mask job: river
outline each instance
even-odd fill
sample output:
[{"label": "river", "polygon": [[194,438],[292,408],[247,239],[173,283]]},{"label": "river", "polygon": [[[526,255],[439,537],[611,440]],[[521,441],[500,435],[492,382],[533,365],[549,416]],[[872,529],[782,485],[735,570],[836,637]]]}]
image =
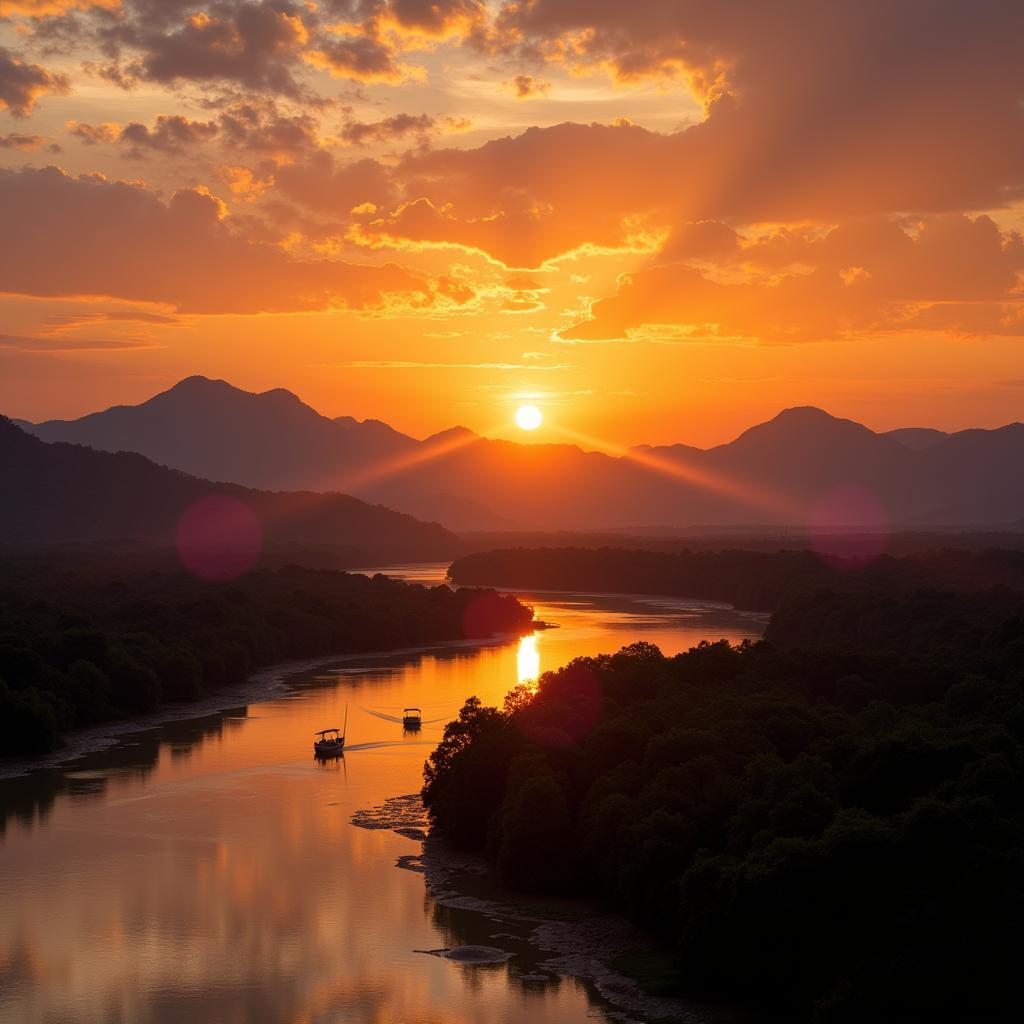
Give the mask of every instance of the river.
[{"label": "river", "polygon": [[[422,874],[396,868],[396,860],[418,852],[419,844],[392,831],[355,827],[352,815],[420,788],[422,763],[468,695],[497,705],[512,686],[582,655],[611,651],[638,640],[653,642],[669,655],[705,639],[757,637],[765,618],[705,602],[623,596],[521,593],[539,617],[561,627],[482,647],[453,646],[420,652],[342,660],[305,672],[268,699],[119,736],[114,746],[0,783],[0,1021],[22,1024],[157,1024],[185,1022],[228,1024],[563,1024],[606,1019],[604,1004],[589,986],[571,979],[523,980],[521,957],[499,967],[473,967],[417,952],[484,940],[505,930],[489,918],[436,905],[426,891]],[[347,708],[349,748],[343,760],[318,764],[310,754],[314,731],[343,724]],[[416,565],[380,570],[415,582],[440,583],[445,565]],[[400,714],[410,704],[423,708],[421,733],[404,733]]]}]

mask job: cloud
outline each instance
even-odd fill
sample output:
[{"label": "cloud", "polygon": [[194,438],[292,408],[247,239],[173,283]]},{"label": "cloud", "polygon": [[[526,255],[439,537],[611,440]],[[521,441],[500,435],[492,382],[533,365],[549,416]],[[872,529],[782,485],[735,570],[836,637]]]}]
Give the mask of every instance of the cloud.
[{"label": "cloud", "polygon": [[146,340],[132,339],[68,340],[49,337],[41,337],[0,335],[0,350],[4,350],[27,354],[40,353],[64,353],[118,351],[151,349],[157,347],[155,343]]},{"label": "cloud", "polygon": [[464,369],[487,370],[550,371],[573,369],[572,364],[561,363],[553,364],[486,362],[476,363],[453,363],[400,360],[360,360],[334,364],[341,367],[365,369]]},{"label": "cloud", "polygon": [[[205,82],[233,82],[251,89],[298,96],[303,94],[293,75],[311,35],[304,21],[310,8],[282,0],[261,0],[255,3],[227,2],[199,6],[199,10],[188,14],[188,6],[159,13],[149,4],[132,5],[134,19],[108,33],[110,39],[139,53],[129,70],[133,77],[169,84],[182,80]],[[175,14],[179,20],[167,23]]]},{"label": "cloud", "polygon": [[84,144],[90,146],[115,142],[120,137],[121,126],[116,123],[91,124],[74,121],[66,121],[65,126],[69,134],[77,138]]},{"label": "cloud", "polygon": [[130,122],[121,129],[118,141],[131,147],[128,155],[141,156],[145,150],[154,150],[168,153],[179,152],[191,146],[209,141],[218,135],[219,128],[215,122],[191,120],[181,115],[159,115],[152,128],[138,122]]},{"label": "cloud", "polygon": [[90,75],[108,82],[126,91],[131,91],[138,87],[139,81],[133,72],[114,62],[108,63],[102,63],[91,61],[84,61],[82,65],[84,71]]},{"label": "cloud", "polygon": [[62,15],[74,10],[86,10],[93,8],[114,10],[121,6],[121,0],[0,0],[0,17],[10,17],[20,15],[26,17],[41,18]]},{"label": "cloud", "polygon": [[305,161],[284,165],[276,170],[275,180],[278,191],[283,195],[315,210],[337,217],[336,227],[340,231],[353,208],[367,204],[374,208],[394,202],[397,189],[390,172],[378,162],[368,159],[342,164],[326,151],[321,150],[314,153]]},{"label": "cloud", "polygon": [[128,156],[140,158],[148,151],[182,153],[191,148],[216,140],[233,149],[246,149],[272,159],[291,159],[301,152],[316,149],[317,120],[306,114],[288,115],[281,113],[273,100],[255,99],[251,101],[232,104],[214,120],[193,120],[181,115],[158,115],[150,126],[134,121],[126,124],[108,123],[96,125],[72,121],[66,123],[67,130],[87,145],[120,143],[129,147]]},{"label": "cloud", "polygon": [[169,326],[181,324],[181,320],[170,315],[139,310],[121,310],[119,311],[83,312],[64,314],[54,314],[43,318],[42,322],[51,334],[73,329],[86,324],[105,323],[136,323],[157,326]]},{"label": "cloud", "polygon": [[546,95],[550,89],[550,83],[539,80],[528,74],[519,74],[509,81],[504,83],[506,87],[511,89],[517,97],[521,99],[538,98]]},{"label": "cloud", "polygon": [[795,0],[766,12],[759,0],[727,4],[670,4],[655,0],[618,4],[571,0],[504,3],[491,32],[490,49],[527,57],[576,73],[608,74],[621,81],[645,79],[676,81],[706,104],[707,121],[679,133],[668,160],[677,171],[685,219],[795,220],[803,218],[834,219],[868,213],[992,208],[1024,194],[1024,151],[1020,146],[1024,68],[1018,43],[1024,34],[1024,7],[1012,0],[994,0],[981,8],[970,0],[952,0],[937,7],[926,0],[910,0],[897,4],[820,4],[811,0]]},{"label": "cloud", "polygon": [[248,99],[231,104],[218,118],[221,138],[225,144],[277,157],[292,157],[317,147],[317,119],[309,113],[284,113],[272,99]]},{"label": "cloud", "polygon": [[669,223],[675,187],[668,191],[668,174],[657,167],[667,139],[634,126],[581,125],[565,124],[546,129],[532,128],[518,136],[494,140],[471,150],[449,148],[409,153],[392,173],[408,199],[381,213],[376,220],[360,227],[358,236],[368,245],[408,247],[452,244],[482,251],[511,267],[535,267],[586,245],[598,249],[644,250],[652,245],[637,242],[647,223]]},{"label": "cloud", "polygon": [[35,24],[36,37],[55,48],[74,49],[87,39],[103,59],[85,62],[86,71],[130,90],[141,80],[171,84],[192,81],[216,88],[234,84],[265,95],[275,94],[310,101],[322,101],[304,81],[303,66],[312,65],[349,81],[393,84],[425,78],[424,67],[404,61],[404,54],[446,42],[457,44],[474,35],[483,38],[487,7],[477,0],[306,0],[214,0],[204,3],[185,0],[102,0],[97,4],[81,0],[26,2],[11,6],[53,15]]},{"label": "cloud", "polygon": [[35,134],[15,133],[0,134],[0,149],[11,149],[26,152],[36,151],[45,147],[51,152],[56,153],[62,152],[60,145],[48,137]]},{"label": "cloud", "polygon": [[[934,330],[975,337],[1024,334],[1024,297],[1019,276],[1024,269],[1024,243],[1017,232],[1001,232],[989,217],[946,214],[927,217],[907,230],[890,220],[879,218],[842,224],[819,238],[791,232],[738,242],[733,270],[742,265],[748,270],[743,280],[720,281],[685,262],[650,267],[621,277],[616,295],[594,301],[589,317],[560,332],[565,341],[593,341],[630,337],[646,327],[645,335],[685,338],[743,338],[782,343]],[[771,273],[757,273],[757,267],[767,267]]]},{"label": "cloud", "polygon": [[0,291],[39,296],[105,295],[130,300],[164,303],[181,312],[208,313],[296,312],[340,308],[367,310],[390,308],[408,312],[455,307],[466,298],[443,279],[433,279],[394,265],[355,265],[333,260],[298,260],[276,246],[249,242],[232,231],[223,203],[203,189],[180,189],[165,203],[141,185],[108,180],[100,175],[73,177],[55,167],[0,171],[0,220],[15,243],[0,248]]},{"label": "cloud", "polygon": [[340,39],[323,39],[319,47],[309,52],[306,58],[311,64],[327,71],[334,77],[365,83],[396,85],[422,76],[420,70],[413,66],[399,62],[394,49],[382,41],[364,36],[352,36]]},{"label": "cloud", "polygon": [[40,96],[48,94],[63,95],[70,91],[70,80],[63,74],[49,72],[40,65],[28,63],[6,49],[0,48],[0,109],[6,108],[16,117],[28,117]]},{"label": "cloud", "polygon": [[70,134],[78,138],[87,146],[120,143],[129,147],[128,156],[135,158],[143,158],[146,151],[157,151],[165,153],[180,153],[189,147],[209,141],[218,136],[219,128],[216,122],[195,121],[181,115],[159,115],[151,128],[139,122],[130,122],[124,125],[115,123],[91,124],[73,121],[66,122],[66,127]]},{"label": "cloud", "polygon": [[339,138],[351,145],[362,146],[373,143],[392,141],[411,135],[422,137],[428,134],[435,126],[436,118],[426,114],[416,115],[401,113],[375,122],[348,121],[342,128]]},{"label": "cloud", "polygon": [[327,12],[339,19],[340,25],[350,32],[358,28],[365,33],[379,36],[396,35],[405,40],[419,37],[436,40],[468,38],[485,28],[487,17],[487,5],[481,0],[326,0],[325,7]]},{"label": "cloud", "polygon": [[[716,286],[753,303],[774,295],[780,333],[790,317],[778,295],[799,290],[799,272],[837,288],[840,305],[861,294],[883,324],[893,322],[883,256],[845,254],[840,266],[818,242],[842,225],[829,245],[857,249],[848,233],[873,223],[906,235],[893,250],[930,241],[898,226],[918,220],[938,230],[937,215],[1000,209],[1024,199],[1024,67],[1016,45],[1024,34],[1024,10],[1018,3],[908,0],[899,4],[829,4],[794,0],[765,15],[763,3],[747,0],[729,5],[561,0],[485,4],[471,0],[215,0],[126,0],[118,11],[73,11],[88,4],[53,4],[68,14],[39,23],[93,48],[94,71],[130,85],[136,79],[205,88],[209,122],[174,115],[130,124],[132,153],[170,153],[210,142],[239,152],[217,153],[218,172],[239,201],[248,202],[251,234],[261,217],[266,240],[290,235],[396,252],[449,247],[482,254],[510,268],[540,268],[562,258],[605,252],[662,254],[656,263],[700,269],[706,288],[676,268],[686,288],[709,306]],[[443,45],[477,47],[497,84],[535,96],[551,74],[595,75],[689,91],[705,106],[703,122],[663,134],[632,124],[565,124],[536,128],[470,149],[426,147],[423,140],[457,126],[436,115],[405,113],[345,122],[337,139],[319,139],[319,119],[332,97],[317,96],[315,110],[288,104],[325,82],[309,63],[351,80],[394,84],[423,74],[417,55]],[[905,306],[901,315],[976,330],[981,314],[951,305],[961,285],[950,280],[946,309]],[[327,148],[340,141],[352,146],[410,145],[401,159],[343,161]],[[1013,324],[993,308],[982,321]],[[822,311],[821,330],[842,330]],[[793,225],[767,233],[750,225]]]},{"label": "cloud", "polygon": [[425,145],[430,134],[440,132],[459,132],[468,130],[471,126],[470,119],[436,115],[400,113],[374,122],[350,120],[343,125],[339,135],[340,140],[349,145],[360,146],[397,141],[412,136],[421,145]]},{"label": "cloud", "polygon": [[390,0],[372,5],[381,13],[376,16],[384,27],[398,30],[406,34],[419,34],[436,39],[465,37],[482,28],[486,19],[486,5],[480,0]]},{"label": "cloud", "polygon": [[487,13],[485,4],[479,0],[330,0],[325,6],[327,15],[337,15],[337,21],[326,20],[306,55],[307,61],[337,77],[359,82],[396,85],[409,81],[423,81],[426,75],[422,66],[404,62],[400,56],[425,42],[453,41],[457,42],[483,32]]}]

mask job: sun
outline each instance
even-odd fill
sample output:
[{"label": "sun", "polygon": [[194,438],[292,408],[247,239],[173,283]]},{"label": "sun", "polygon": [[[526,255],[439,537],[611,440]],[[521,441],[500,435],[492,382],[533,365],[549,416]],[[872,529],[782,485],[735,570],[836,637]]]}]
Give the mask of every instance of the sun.
[{"label": "sun", "polygon": [[530,405],[523,405],[517,409],[515,416],[515,421],[518,427],[524,430],[529,431],[535,430],[541,425],[543,417],[541,412],[536,406]]}]

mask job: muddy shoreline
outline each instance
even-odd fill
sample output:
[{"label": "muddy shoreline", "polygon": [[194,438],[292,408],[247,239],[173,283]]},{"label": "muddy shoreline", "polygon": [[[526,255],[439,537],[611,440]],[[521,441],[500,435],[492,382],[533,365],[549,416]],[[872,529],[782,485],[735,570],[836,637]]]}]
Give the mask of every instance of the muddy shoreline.
[{"label": "muddy shoreline", "polygon": [[[423,873],[426,891],[437,907],[477,918],[473,931],[495,946],[488,966],[499,964],[508,969],[512,978],[525,985],[541,985],[556,977],[583,981],[602,1001],[607,1018],[625,1024],[671,1021],[675,1024],[750,1024],[750,1017],[730,1008],[701,1004],[682,998],[653,996],[643,991],[637,981],[611,966],[621,954],[654,951],[657,946],[647,934],[623,918],[605,913],[587,901],[528,896],[505,889],[489,862],[454,849],[440,837],[430,834],[430,823],[418,793],[388,799],[382,806],[357,812],[350,822],[358,827],[390,830],[420,845],[420,852],[398,856],[396,867]],[[475,943],[422,952],[444,957],[464,966],[476,950],[487,948]]]}]

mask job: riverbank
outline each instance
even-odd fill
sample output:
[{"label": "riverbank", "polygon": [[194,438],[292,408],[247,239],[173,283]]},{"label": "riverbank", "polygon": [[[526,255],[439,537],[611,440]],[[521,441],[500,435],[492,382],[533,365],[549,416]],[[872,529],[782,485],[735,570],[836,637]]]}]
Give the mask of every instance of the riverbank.
[{"label": "riverbank", "polygon": [[471,923],[446,921],[451,934],[475,941],[442,949],[418,951],[452,960],[456,964],[506,965],[510,978],[527,987],[543,986],[563,977],[585,982],[606,1005],[605,1016],[622,1024],[647,1024],[664,1021],[676,1024],[743,1024],[750,1019],[738,1010],[672,997],[656,996],[644,991],[638,979],[622,972],[616,964],[623,958],[639,958],[659,952],[651,937],[622,917],[608,914],[590,902],[529,895],[506,888],[489,862],[451,847],[443,838],[430,834],[429,820],[418,793],[391,798],[378,807],[358,811],[350,821],[354,826],[375,830],[387,829],[419,845],[420,853],[399,856],[395,867],[423,874],[426,891],[437,906],[475,919]]},{"label": "riverbank", "polygon": [[443,651],[480,649],[514,642],[519,636],[514,633],[504,633],[483,639],[441,641],[413,647],[315,657],[279,663],[256,671],[243,683],[227,687],[187,704],[167,704],[150,713],[69,731],[61,748],[43,756],[0,761],[0,780],[15,778],[37,771],[62,767],[84,756],[114,747],[128,737],[176,722],[202,718],[244,705],[256,704],[286,696],[311,684],[295,685],[295,679],[313,671],[327,671],[336,667],[372,667],[397,663],[404,659]]},{"label": "riverbank", "polygon": [[89,574],[69,566],[27,560],[0,566],[0,757],[33,758],[59,751],[62,737],[73,729],[137,718],[176,704],[193,704],[246,682],[254,671],[289,660],[370,652],[531,630],[533,611],[513,598],[489,590],[416,587],[393,578],[289,567],[274,571],[252,571],[229,581],[200,580],[186,572],[141,571],[116,577],[95,566]]}]

